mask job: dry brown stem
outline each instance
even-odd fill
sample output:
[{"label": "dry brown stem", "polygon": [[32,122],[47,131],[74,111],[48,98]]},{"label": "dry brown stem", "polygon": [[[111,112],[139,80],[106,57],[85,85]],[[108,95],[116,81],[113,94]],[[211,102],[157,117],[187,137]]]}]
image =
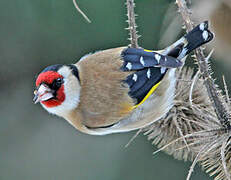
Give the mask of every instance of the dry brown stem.
[{"label": "dry brown stem", "polygon": [[[163,150],[178,159],[189,160],[193,161],[192,165],[190,168],[187,178],[189,180],[197,162],[201,164],[210,175],[216,175],[214,180],[222,180],[226,179],[230,180],[231,168],[231,141],[230,108],[230,101],[227,87],[224,80],[225,91],[226,97],[224,98],[214,81],[211,75],[211,70],[208,62],[212,52],[206,57],[203,52],[203,48],[198,48],[195,52],[195,58],[199,67],[199,71],[193,76],[193,70],[184,68],[179,70],[178,71],[176,76],[178,79],[176,86],[174,105],[167,115],[163,118],[144,129],[145,133],[152,142],[154,144],[158,145],[159,149],[154,154]],[[137,43],[138,37],[136,27],[134,11],[134,0],[127,0],[128,21],[131,46],[137,48],[139,43]],[[179,8],[179,11],[182,16],[186,29],[188,32],[193,29],[194,25],[193,21],[191,19],[191,13],[187,6],[185,0],[175,0]]]},{"label": "dry brown stem", "polygon": [[[196,57],[201,75],[204,80],[204,83],[208,93],[208,95],[212,103],[215,110],[216,114],[222,125],[228,129],[230,129],[231,128],[230,121],[230,117],[228,111],[224,105],[223,99],[220,97],[222,97],[218,89],[215,84],[210,72],[210,67],[208,63],[208,58],[205,57],[202,48],[198,48],[195,52]],[[186,30],[189,31],[193,29],[193,22],[191,19],[190,15],[190,11],[187,7],[185,0],[176,0],[176,4],[177,4],[179,8],[179,12],[180,12],[184,21],[185,27],[186,25]]]},{"label": "dry brown stem", "polygon": [[127,9],[128,23],[128,28],[127,28],[129,31],[129,37],[130,35],[129,39],[131,43],[130,47],[131,46],[132,48],[136,48],[140,47],[138,45],[138,40],[139,36],[137,34],[137,29],[136,31],[137,26],[135,20],[135,14],[134,9],[135,5],[134,0],[127,0],[126,5],[127,5]]},{"label": "dry brown stem", "polygon": [[[222,127],[217,119],[212,107],[211,103],[207,95],[206,89],[204,85],[203,86],[203,81],[199,80],[195,77],[192,69],[183,68],[180,72],[178,70],[177,75],[179,78],[178,85],[176,88],[176,94],[174,100],[174,106],[166,116],[166,117],[156,122],[146,129],[148,138],[153,140],[153,144],[157,144],[160,149],[157,151],[163,150],[169,154],[173,155],[176,159],[193,160],[198,152],[197,150],[201,148],[206,142],[210,142],[210,135],[216,133],[218,129],[221,129]],[[192,151],[193,148],[196,151]]]}]

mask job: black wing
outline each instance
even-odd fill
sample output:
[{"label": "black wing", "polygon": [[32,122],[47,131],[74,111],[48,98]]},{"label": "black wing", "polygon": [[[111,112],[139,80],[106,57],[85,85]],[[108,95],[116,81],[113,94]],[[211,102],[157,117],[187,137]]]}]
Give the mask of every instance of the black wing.
[{"label": "black wing", "polygon": [[121,68],[124,71],[140,70],[144,68],[155,67],[160,67],[173,68],[180,67],[182,64],[183,63],[179,60],[173,57],[168,56],[164,56],[158,53],[154,52],[145,51],[144,49],[128,48],[126,48],[122,53],[121,55],[124,61],[124,62]]},{"label": "black wing", "polygon": [[128,76],[125,81],[129,86],[130,89],[129,94],[132,98],[136,99],[136,104],[139,104],[145,97],[151,89],[154,86],[161,81],[165,74],[167,70],[166,68],[161,74],[161,68],[147,68],[149,69],[144,69],[136,72]]},{"label": "black wing", "polygon": [[181,61],[180,61],[175,58],[168,56],[164,56],[160,54],[153,52],[149,52],[142,49],[130,48],[126,48],[122,53],[123,65],[120,70],[127,71],[133,71],[135,72],[128,76],[124,82],[127,83],[130,89],[129,94],[132,98],[136,99],[138,105],[145,97],[151,89],[154,86],[162,80],[167,71],[167,68],[174,68],[178,67],[182,65]]}]

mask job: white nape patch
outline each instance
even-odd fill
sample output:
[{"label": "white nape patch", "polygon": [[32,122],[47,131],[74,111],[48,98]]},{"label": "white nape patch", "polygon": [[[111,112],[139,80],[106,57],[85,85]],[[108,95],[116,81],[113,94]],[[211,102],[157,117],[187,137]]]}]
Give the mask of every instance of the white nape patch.
[{"label": "white nape patch", "polygon": [[161,57],[159,54],[155,54],[155,58],[157,61],[159,65]]},{"label": "white nape patch", "polygon": [[205,25],[206,24],[202,23],[199,25],[199,29],[202,31],[204,31],[205,27]]},{"label": "white nape patch", "polygon": [[202,36],[205,41],[208,39],[208,31],[203,31]]},{"label": "white nape patch", "polygon": [[71,73],[72,75],[72,73],[69,67],[68,66],[64,66],[58,70],[58,73],[64,77],[65,78],[67,78]]},{"label": "white nape patch", "polygon": [[54,107],[49,108],[44,105],[41,103],[42,106],[50,113],[55,114],[59,116],[64,117],[74,109],[78,106],[80,99],[80,93],[81,87],[77,78],[72,74],[71,70],[68,66],[64,66],[57,72],[64,77],[63,82],[64,80],[64,87],[65,99],[63,103],[61,105]]},{"label": "white nape patch", "polygon": [[165,57],[164,61],[167,62],[167,57]]},{"label": "white nape patch", "polygon": [[126,66],[127,69],[130,70],[132,69],[132,65],[129,61]]},{"label": "white nape patch", "polygon": [[166,67],[161,67],[161,74],[165,73],[166,69]]},{"label": "white nape patch", "polygon": [[147,75],[148,80],[151,76],[150,68],[149,70],[148,68]]},{"label": "white nape patch", "polygon": [[132,79],[136,82],[138,77],[136,74],[134,74]]},{"label": "white nape patch", "polygon": [[140,58],[140,62],[144,67],[145,63],[143,59],[143,56],[141,56]]}]

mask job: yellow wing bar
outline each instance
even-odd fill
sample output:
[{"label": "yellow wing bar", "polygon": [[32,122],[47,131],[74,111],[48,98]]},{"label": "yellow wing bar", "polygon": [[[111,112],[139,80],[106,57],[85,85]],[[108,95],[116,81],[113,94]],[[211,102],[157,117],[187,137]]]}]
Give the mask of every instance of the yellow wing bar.
[{"label": "yellow wing bar", "polygon": [[132,107],[132,109],[135,109],[136,108],[145,102],[149,97],[156,89],[160,84],[161,81],[159,82],[153,86],[144,98],[140,103]]}]

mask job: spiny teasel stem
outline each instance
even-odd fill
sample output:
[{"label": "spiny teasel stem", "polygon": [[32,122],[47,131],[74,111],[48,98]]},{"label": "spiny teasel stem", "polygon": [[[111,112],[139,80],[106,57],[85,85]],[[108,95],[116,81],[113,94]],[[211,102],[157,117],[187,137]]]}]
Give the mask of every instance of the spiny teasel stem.
[{"label": "spiny teasel stem", "polygon": [[[201,47],[195,50],[195,52],[196,58],[198,62],[199,69],[202,77],[210,99],[212,103],[215,110],[215,112],[219,120],[224,127],[228,129],[231,129],[230,118],[228,111],[224,105],[219,91],[214,82],[213,78],[211,77],[210,68],[208,62],[209,57],[206,58]],[[191,19],[190,15],[190,11],[187,6],[185,0],[176,0],[176,4],[178,5],[179,11],[184,21],[187,32],[193,29],[193,22]]]},{"label": "spiny teasel stem", "polygon": [[135,14],[134,9],[135,5],[134,0],[127,0],[126,5],[127,5],[127,9],[128,23],[128,28],[127,28],[129,31],[130,38],[129,38],[131,42],[131,46],[132,48],[136,48],[140,47],[138,45],[138,41],[139,35],[138,37],[136,29],[137,27],[135,20]]}]

